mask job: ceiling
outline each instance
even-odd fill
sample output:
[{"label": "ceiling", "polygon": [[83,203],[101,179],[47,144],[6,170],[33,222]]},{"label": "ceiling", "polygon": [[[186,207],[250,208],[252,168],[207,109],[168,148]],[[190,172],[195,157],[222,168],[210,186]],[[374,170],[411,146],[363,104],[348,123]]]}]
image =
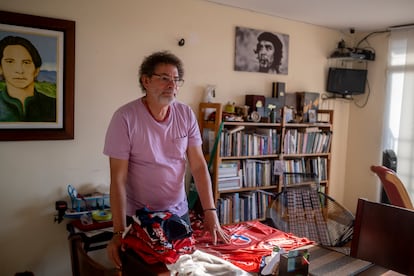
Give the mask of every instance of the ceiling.
[{"label": "ceiling", "polygon": [[382,31],[394,26],[414,24],[414,0],[349,0],[345,1],[341,0],[207,0],[207,1],[248,10],[269,15],[339,30],[343,31],[353,29],[358,32]]}]

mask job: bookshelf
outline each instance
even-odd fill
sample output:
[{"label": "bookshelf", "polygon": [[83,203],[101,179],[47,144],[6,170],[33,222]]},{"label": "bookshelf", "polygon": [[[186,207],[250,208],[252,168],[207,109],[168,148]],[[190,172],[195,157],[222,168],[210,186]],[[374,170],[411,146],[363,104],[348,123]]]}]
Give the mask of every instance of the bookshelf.
[{"label": "bookshelf", "polygon": [[210,161],[212,150],[216,141],[216,153],[211,161],[210,173],[212,178],[212,189],[221,224],[229,224],[249,220],[260,220],[265,219],[266,209],[270,203],[274,194],[282,190],[283,181],[290,181],[284,176],[284,172],[316,172],[324,191],[327,192],[328,188],[330,151],[330,145],[332,138],[332,128],[333,112],[329,110],[318,110],[318,123],[285,123],[282,117],[281,123],[244,122],[224,121],[222,105],[218,103],[199,103],[199,125],[203,140],[203,150],[206,160]]},{"label": "bookshelf", "polygon": [[284,172],[288,173],[283,180],[286,185],[297,182],[302,180],[296,180],[289,177],[289,173],[294,175],[296,173],[310,175],[314,175],[320,186],[320,190],[329,195],[329,184],[331,152],[331,146],[333,134],[333,110],[318,110],[317,114],[318,119],[316,123],[283,123],[282,129],[283,137],[281,153],[281,159],[283,162]]}]

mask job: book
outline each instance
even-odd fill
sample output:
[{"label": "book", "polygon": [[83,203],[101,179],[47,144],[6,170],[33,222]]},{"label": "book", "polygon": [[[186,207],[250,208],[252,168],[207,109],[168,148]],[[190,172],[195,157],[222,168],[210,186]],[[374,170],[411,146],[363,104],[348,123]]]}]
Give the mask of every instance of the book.
[{"label": "book", "polygon": [[205,128],[206,129],[203,129],[202,135],[203,145],[202,143],[203,152],[206,154],[210,154],[214,146],[215,138],[215,133],[213,130]]},{"label": "book", "polygon": [[258,128],[254,131],[262,137],[263,137],[263,149],[261,154],[263,155],[268,154],[273,154],[277,153],[277,141],[278,137],[277,134],[277,130],[273,128]]},{"label": "book", "polygon": [[231,134],[236,133],[234,132],[240,131],[246,128],[244,127],[246,126],[240,125],[242,126],[237,126],[231,129],[228,129],[228,133]]},{"label": "book", "polygon": [[235,177],[239,175],[240,163],[240,161],[223,161],[223,162],[219,164],[218,171],[218,177],[220,178],[231,177]]},{"label": "book", "polygon": [[236,223],[240,222],[240,204],[239,193],[234,193],[233,196],[233,222]]},{"label": "book", "polygon": [[221,191],[236,189],[240,189],[241,187],[241,177],[239,176],[235,177],[231,177],[219,178],[218,181],[218,190]]}]

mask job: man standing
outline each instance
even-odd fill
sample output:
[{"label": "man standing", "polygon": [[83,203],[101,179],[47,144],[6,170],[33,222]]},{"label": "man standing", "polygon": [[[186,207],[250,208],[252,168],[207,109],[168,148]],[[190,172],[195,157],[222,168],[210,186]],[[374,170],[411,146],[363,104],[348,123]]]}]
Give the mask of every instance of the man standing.
[{"label": "man standing", "polygon": [[110,189],[110,197],[114,231],[114,236],[107,248],[109,257],[117,267],[121,267],[119,252],[121,245],[121,236],[126,227],[128,217],[135,215],[136,210],[146,207],[155,211],[167,210],[179,216],[189,222],[187,200],[184,179],[187,161],[196,184],[205,219],[205,229],[210,232],[214,244],[219,239],[227,243],[230,239],[220,226],[217,216],[212,193],[210,177],[201,147],[202,141],[201,136],[195,115],[189,106],[175,100],[179,89],[184,83],[183,77],[184,73],[182,62],[174,55],[168,52],[157,52],[145,58],[140,68],[139,79],[144,96],[121,107],[114,114],[107,131],[104,150],[104,154],[109,155],[111,180]]}]

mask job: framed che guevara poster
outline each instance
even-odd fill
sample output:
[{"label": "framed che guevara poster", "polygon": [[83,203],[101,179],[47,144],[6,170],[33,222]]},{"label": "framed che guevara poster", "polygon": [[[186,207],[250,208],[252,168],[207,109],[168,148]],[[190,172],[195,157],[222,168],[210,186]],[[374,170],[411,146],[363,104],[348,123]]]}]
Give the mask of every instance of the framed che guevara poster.
[{"label": "framed che guevara poster", "polygon": [[236,26],[235,34],[235,58],[234,67],[235,71],[258,72],[263,73],[288,75],[289,35],[281,33]]},{"label": "framed che guevara poster", "polygon": [[0,11],[0,141],[25,140],[53,140],[74,139],[74,102],[75,38],[75,21],[37,16],[4,11]]}]

